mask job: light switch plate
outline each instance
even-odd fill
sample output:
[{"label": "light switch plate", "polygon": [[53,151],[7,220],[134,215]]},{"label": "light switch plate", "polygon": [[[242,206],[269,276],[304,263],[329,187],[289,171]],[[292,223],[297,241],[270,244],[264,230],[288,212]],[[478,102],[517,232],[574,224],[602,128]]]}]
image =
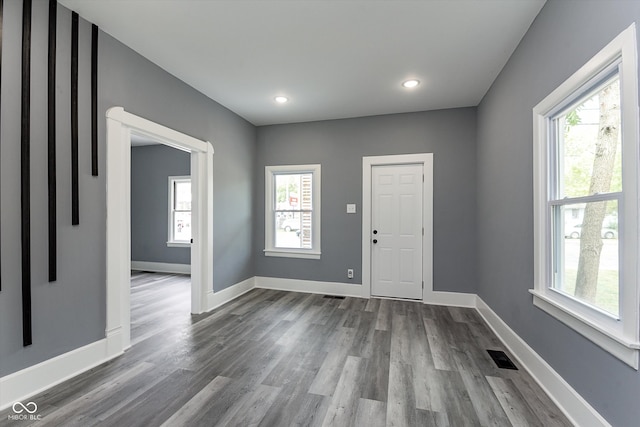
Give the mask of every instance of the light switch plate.
[{"label": "light switch plate", "polygon": [[356,213],[356,204],[347,204],[347,213]]}]

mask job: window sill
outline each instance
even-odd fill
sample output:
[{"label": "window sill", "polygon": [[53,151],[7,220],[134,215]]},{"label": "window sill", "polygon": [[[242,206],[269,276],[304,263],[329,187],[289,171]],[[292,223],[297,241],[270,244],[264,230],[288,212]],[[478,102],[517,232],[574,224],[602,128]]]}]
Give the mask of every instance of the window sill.
[{"label": "window sill", "polygon": [[265,256],[276,257],[283,257],[305,259],[321,259],[321,252],[309,251],[298,251],[291,249],[265,249],[264,252]]},{"label": "window sill", "polygon": [[625,363],[638,371],[638,358],[640,351],[640,342],[630,340],[612,331],[604,329],[582,315],[571,310],[549,297],[538,291],[530,289],[529,291],[533,296],[533,301],[534,305],[547,313],[582,335]]},{"label": "window sill", "polygon": [[191,243],[189,242],[182,242],[171,241],[167,242],[167,244],[168,247],[179,247],[186,248],[191,247]]}]

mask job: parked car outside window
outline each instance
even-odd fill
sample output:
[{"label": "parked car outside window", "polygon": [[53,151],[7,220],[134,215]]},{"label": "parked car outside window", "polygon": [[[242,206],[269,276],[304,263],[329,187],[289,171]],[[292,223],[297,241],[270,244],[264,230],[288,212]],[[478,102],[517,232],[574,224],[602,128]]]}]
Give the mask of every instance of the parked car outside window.
[{"label": "parked car outside window", "polygon": [[298,218],[290,218],[285,220],[284,220],[281,225],[282,230],[283,229],[287,232],[292,231],[296,231],[300,229],[300,219]]},{"label": "parked car outside window", "polygon": [[[576,226],[570,227],[565,230],[565,238],[577,239],[581,237],[582,224],[577,224]],[[601,230],[601,237],[607,239],[614,239],[618,237],[617,229],[603,227]]]}]

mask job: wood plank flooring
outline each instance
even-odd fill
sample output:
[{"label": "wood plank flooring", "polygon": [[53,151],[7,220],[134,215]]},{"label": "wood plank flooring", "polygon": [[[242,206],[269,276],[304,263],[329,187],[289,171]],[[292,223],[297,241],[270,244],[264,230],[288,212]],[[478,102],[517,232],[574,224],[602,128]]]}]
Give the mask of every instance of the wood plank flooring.
[{"label": "wood plank flooring", "polygon": [[[41,420],[33,424],[47,426],[391,426],[566,426],[572,425],[526,372],[498,369],[485,349],[506,350],[473,309],[424,305],[417,302],[351,298],[335,299],[318,295],[256,289],[212,312],[198,316],[189,315],[189,277],[142,273],[132,276],[132,348],[122,356],[31,398],[37,404]],[[28,421],[7,421],[9,411],[0,412],[0,425],[29,425]]]}]

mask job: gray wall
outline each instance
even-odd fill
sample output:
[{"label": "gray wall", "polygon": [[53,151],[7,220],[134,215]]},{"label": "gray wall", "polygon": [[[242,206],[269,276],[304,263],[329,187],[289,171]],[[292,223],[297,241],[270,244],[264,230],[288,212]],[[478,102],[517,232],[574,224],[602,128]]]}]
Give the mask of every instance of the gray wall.
[{"label": "gray wall", "polygon": [[[434,289],[446,291],[476,292],[475,174],[476,108],[469,108],[307,123],[258,127],[255,198],[256,216],[254,242],[256,275],[335,282],[351,282],[346,276],[347,268],[355,268],[353,283],[362,283],[361,260],[362,230],[362,156],[434,152]],[[317,260],[265,257],[262,252],[264,248],[264,167],[270,165],[302,164],[320,163],[322,167],[322,258]],[[357,214],[346,214],[346,203],[357,203]]]},{"label": "gray wall", "polygon": [[105,112],[111,106],[122,106],[128,111],[201,139],[211,141],[214,147],[214,290],[220,290],[253,276],[252,231],[252,187],[256,131],[254,126],[170,75],[106,34],[100,32],[99,53],[99,178],[91,177],[89,140],[90,130],[90,22],[80,21],[80,225],[72,228],[70,206],[70,100],[69,76],[71,12],[62,7],[58,8],[57,82],[58,248],[58,281],[47,283],[46,85],[48,1],[34,0],[32,27],[32,176],[32,251],[33,345],[23,349],[21,332],[20,209],[19,171],[20,159],[20,82],[22,1],[4,2],[1,145],[2,289],[0,293],[0,377],[103,338],[105,333],[105,223],[105,170]]},{"label": "gray wall", "polygon": [[168,176],[190,176],[190,154],[177,149],[162,145],[132,147],[131,154],[131,260],[165,263],[190,264],[190,247],[168,247],[168,207],[169,203]]},{"label": "gray wall", "polygon": [[478,231],[479,295],[610,423],[616,426],[637,426],[640,418],[640,374],[532,305],[532,296],[526,291],[533,287],[532,108],[631,23],[640,19],[640,1],[619,1],[549,0],[478,108]]}]

